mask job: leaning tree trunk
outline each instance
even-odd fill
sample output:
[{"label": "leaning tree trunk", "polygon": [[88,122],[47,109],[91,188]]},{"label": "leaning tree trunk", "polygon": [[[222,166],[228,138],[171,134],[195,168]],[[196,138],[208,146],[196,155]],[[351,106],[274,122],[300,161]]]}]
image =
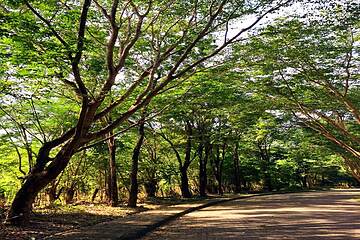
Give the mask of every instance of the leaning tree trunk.
[{"label": "leaning tree trunk", "polygon": [[55,157],[46,168],[46,164],[51,160],[48,156],[50,148],[45,144],[39,151],[36,164],[32,169],[30,173],[16,195],[9,210],[6,220],[6,224],[17,225],[26,225],[29,221],[33,203],[37,195],[41,190],[58,176],[65,168],[74,152],[75,147],[73,140],[64,145],[61,150]]},{"label": "leaning tree trunk", "polygon": [[141,149],[145,135],[144,127],[145,123],[143,117],[140,121],[139,130],[139,137],[136,145],[133,151],[132,160],[132,167],[130,177],[130,190],[128,202],[128,206],[131,207],[136,207],[137,203],[138,195],[138,181],[137,177],[138,173],[138,164],[141,151]]},{"label": "leaning tree trunk", "polygon": [[116,161],[116,147],[115,138],[112,131],[108,134],[109,138],[107,142],[109,153],[109,170],[108,191],[108,196],[110,201],[110,205],[114,207],[118,205],[118,191],[117,182]]},{"label": "leaning tree trunk", "polygon": [[91,202],[94,202],[99,191],[99,188],[96,188],[93,193],[91,198]]},{"label": "leaning tree trunk", "polygon": [[17,193],[13,201],[6,220],[7,223],[13,225],[23,225],[29,222],[30,215],[33,203],[37,195],[43,187],[45,187],[52,179],[47,182],[47,177],[43,176],[35,175],[29,176]]},{"label": "leaning tree trunk", "polygon": [[360,158],[356,158],[348,156],[349,155],[339,154],[342,158],[343,158],[345,167],[350,174],[356,179],[359,184],[360,182]]}]

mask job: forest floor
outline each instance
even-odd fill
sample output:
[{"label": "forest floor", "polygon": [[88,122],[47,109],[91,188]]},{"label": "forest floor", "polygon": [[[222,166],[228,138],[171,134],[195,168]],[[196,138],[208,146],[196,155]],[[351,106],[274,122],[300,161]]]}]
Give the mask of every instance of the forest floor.
[{"label": "forest floor", "polygon": [[112,220],[122,218],[134,214],[153,209],[157,209],[166,206],[188,202],[195,202],[200,200],[197,198],[185,199],[167,198],[153,198],[141,204],[136,208],[128,208],[125,204],[118,207],[110,207],[102,203],[89,203],[83,201],[68,205],[57,205],[49,207],[35,208],[29,225],[22,227],[5,226],[4,223],[8,206],[0,206],[0,239],[3,240],[20,240],[39,239],[61,232],[65,232],[82,227],[91,226],[100,223],[107,222]]}]

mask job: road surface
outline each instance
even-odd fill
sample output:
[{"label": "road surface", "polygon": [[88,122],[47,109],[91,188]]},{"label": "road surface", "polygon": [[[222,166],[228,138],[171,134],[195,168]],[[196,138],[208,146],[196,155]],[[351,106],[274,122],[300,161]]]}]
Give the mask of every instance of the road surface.
[{"label": "road surface", "polygon": [[156,240],[160,239],[179,240],[184,239],[188,240],[207,239],[299,239],[325,239],[329,240],[340,239],[345,240],[360,239],[360,189],[354,189],[352,190],[341,190],[322,192],[314,192],[270,195],[232,201],[199,210],[186,215],[146,235],[142,240]]}]

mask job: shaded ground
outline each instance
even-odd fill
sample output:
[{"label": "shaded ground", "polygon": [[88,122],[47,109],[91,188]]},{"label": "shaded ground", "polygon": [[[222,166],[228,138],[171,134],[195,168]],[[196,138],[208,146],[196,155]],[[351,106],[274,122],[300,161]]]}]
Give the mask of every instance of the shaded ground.
[{"label": "shaded ground", "polygon": [[0,240],[12,239],[16,240],[29,239],[40,239],[46,236],[59,232],[66,231],[80,227],[93,225],[98,223],[108,221],[144,210],[143,208],[135,209],[131,209],[124,207],[112,208],[102,204],[88,204],[84,205],[71,206],[63,207],[59,207],[40,209],[35,210],[29,226],[20,227],[4,226],[3,222],[5,218],[5,211],[0,216]]},{"label": "shaded ground", "polygon": [[161,239],[235,239],[325,239],[329,240],[340,239],[360,239],[360,190],[336,190],[338,191],[299,193],[263,196],[233,201],[210,207],[188,214],[160,228],[143,238],[144,240]]},{"label": "shaded ground", "polygon": [[158,208],[136,214],[122,218],[118,218],[112,221],[105,222],[91,226],[78,228],[70,231],[62,232],[51,236],[46,239],[59,240],[71,240],[75,239],[88,240],[101,240],[99,239],[108,240],[113,239],[132,240],[137,239],[152,230],[168,222],[172,219],[174,219],[187,213],[211,205],[219,203],[219,201],[228,201],[238,196],[224,196],[215,198],[213,197],[206,199],[187,199],[184,201],[173,201],[178,204],[168,206],[164,205]]},{"label": "shaded ground", "polygon": [[163,198],[153,198],[141,205],[140,208],[133,209],[122,206],[113,208],[103,204],[94,204],[83,202],[80,204],[62,206],[40,209],[35,209],[30,225],[23,227],[18,227],[4,226],[3,221],[5,220],[6,208],[0,206],[0,240],[28,240],[32,238],[39,239],[58,233],[72,231],[81,228],[95,225],[101,223],[109,222],[113,220],[120,219],[132,214],[145,211],[151,209],[156,209],[175,204],[180,204],[188,202],[195,202],[200,200],[196,198],[189,199]]}]

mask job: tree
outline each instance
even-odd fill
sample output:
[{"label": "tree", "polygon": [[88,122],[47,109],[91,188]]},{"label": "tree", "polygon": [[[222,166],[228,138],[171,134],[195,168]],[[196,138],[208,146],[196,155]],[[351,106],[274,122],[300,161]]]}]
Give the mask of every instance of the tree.
[{"label": "tree", "polygon": [[[23,1],[19,2],[7,1],[2,5],[1,12],[8,20],[5,33],[0,40],[8,46],[1,52],[4,57],[1,74],[17,79],[27,87],[30,80],[48,82],[44,88],[52,98],[58,89],[77,106],[72,116],[75,123],[58,135],[44,141],[38,151],[34,166],[14,198],[6,221],[13,224],[22,224],[28,222],[32,204],[39,191],[52,181],[61,173],[78,150],[94,141],[104,138],[140,109],[148,105],[153,98],[164,90],[168,85],[189,75],[200,65],[238,39],[240,35],[250,29],[264,17],[291,1],[255,1],[249,4],[224,0],[208,2],[196,1],[180,1],[168,3],[161,1],[136,2],[130,1],[122,2],[115,0],[111,2],[85,0],[81,2],[61,2]],[[225,41],[204,55],[197,54],[197,49],[207,42],[212,34],[227,26],[231,20],[245,14],[256,14],[257,18],[247,27],[240,30],[230,38],[225,30]],[[98,121],[115,110],[119,113],[105,126],[101,126]],[[26,77],[18,74],[25,71]]]},{"label": "tree", "polygon": [[188,120],[185,120],[184,125],[185,123],[184,130],[186,138],[184,149],[184,153],[185,151],[184,157],[182,157],[177,147],[173,141],[167,136],[163,133],[160,133],[160,136],[169,144],[171,148],[174,152],[177,160],[178,161],[179,169],[181,180],[181,188],[182,196],[185,198],[189,198],[193,195],[192,194],[189,188],[188,170],[196,155],[192,156],[193,131],[193,127],[192,123]]},{"label": "tree", "polygon": [[[338,3],[337,13],[332,10],[326,9],[324,16],[315,16],[304,18],[297,16],[288,19],[278,19],[274,24],[266,27],[248,43],[249,50],[253,55],[245,61],[252,68],[255,78],[270,101],[282,104],[282,109],[290,112],[306,126],[316,131],[333,144],[333,148],[339,155],[343,157],[346,164],[355,177],[360,181],[359,128],[359,89],[358,85],[360,73],[356,70],[359,63],[358,29],[360,24],[356,16],[359,10],[357,5],[349,2],[344,4]],[[261,64],[256,64],[255,60]]]}]

